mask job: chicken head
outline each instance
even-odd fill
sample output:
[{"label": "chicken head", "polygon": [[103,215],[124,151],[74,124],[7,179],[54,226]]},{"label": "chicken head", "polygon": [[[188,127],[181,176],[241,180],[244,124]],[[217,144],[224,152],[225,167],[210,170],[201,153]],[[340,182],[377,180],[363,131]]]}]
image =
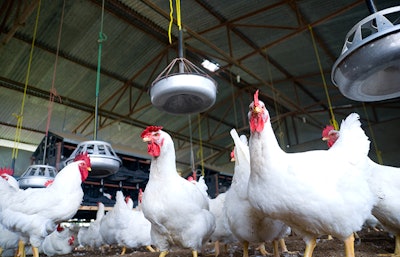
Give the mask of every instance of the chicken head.
[{"label": "chicken head", "polygon": [[163,144],[164,139],[161,137],[159,132],[162,128],[162,126],[149,126],[142,132],[141,136],[143,140],[143,141],[148,143],[148,153],[152,156],[157,158],[160,154],[161,148]]},{"label": "chicken head", "polygon": [[328,147],[332,147],[333,145],[339,137],[339,131],[335,130],[333,126],[331,125],[327,125],[324,129],[322,133],[322,140],[327,141],[327,143]]},{"label": "chicken head", "polygon": [[264,125],[267,121],[269,116],[264,103],[258,99],[259,90],[257,90],[254,95],[254,101],[250,104],[249,108],[250,110],[248,116],[249,114],[250,130],[253,132],[260,132],[264,129]]},{"label": "chicken head", "polygon": [[79,154],[74,158],[74,162],[76,162],[80,161],[79,164],[79,170],[81,174],[81,178],[82,182],[86,180],[89,174],[89,171],[91,171],[91,163],[90,158],[87,152],[81,154]]}]

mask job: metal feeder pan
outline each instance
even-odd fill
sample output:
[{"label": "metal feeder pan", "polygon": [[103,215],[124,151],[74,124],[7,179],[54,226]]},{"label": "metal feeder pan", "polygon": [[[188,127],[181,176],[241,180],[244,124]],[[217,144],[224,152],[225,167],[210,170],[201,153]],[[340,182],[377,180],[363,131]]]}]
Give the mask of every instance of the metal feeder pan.
[{"label": "metal feeder pan", "polygon": [[154,82],[150,90],[151,101],[154,106],[160,110],[164,111],[171,114],[190,114],[203,112],[210,108],[215,103],[217,86],[215,81],[209,77],[201,74],[181,73],[177,73],[166,76]]}]

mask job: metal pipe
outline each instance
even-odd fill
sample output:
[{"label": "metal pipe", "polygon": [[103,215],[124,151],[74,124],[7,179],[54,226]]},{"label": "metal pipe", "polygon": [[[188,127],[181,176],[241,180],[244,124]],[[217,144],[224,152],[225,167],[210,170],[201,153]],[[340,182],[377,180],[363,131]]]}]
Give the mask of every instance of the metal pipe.
[{"label": "metal pipe", "polygon": [[375,4],[373,0],[366,0],[366,4],[369,10],[370,14],[374,14],[374,13],[378,12],[378,11]]}]

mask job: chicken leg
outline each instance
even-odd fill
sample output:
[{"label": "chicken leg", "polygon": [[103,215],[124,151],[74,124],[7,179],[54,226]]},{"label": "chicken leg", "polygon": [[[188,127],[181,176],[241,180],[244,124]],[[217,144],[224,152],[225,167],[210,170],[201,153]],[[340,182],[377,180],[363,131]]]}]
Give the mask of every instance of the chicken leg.
[{"label": "chicken leg", "polygon": [[248,241],[244,241],[243,244],[243,257],[249,257],[248,246],[249,248],[249,243]]},{"label": "chicken leg", "polygon": [[[306,246],[304,254],[304,257],[312,257],[313,252],[315,247],[316,247],[316,238],[312,238],[312,239],[307,242],[306,241]],[[345,256],[347,257],[347,255]]]},{"label": "chicken leg", "polygon": [[344,240],[345,248],[345,256],[348,257],[355,257],[354,246],[354,234],[352,233],[349,237]]},{"label": "chicken leg", "polygon": [[274,240],[272,241],[273,249],[273,256],[276,257],[280,257],[279,248],[279,240]]},{"label": "chicken leg", "polygon": [[123,245],[122,250],[120,255],[124,255],[126,252],[126,246],[124,246]]},{"label": "chicken leg", "polygon": [[25,243],[21,240],[19,240],[18,243],[18,247],[16,255],[18,257],[26,257],[25,248]]},{"label": "chicken leg", "polygon": [[198,253],[197,250],[192,250],[192,257],[198,257]]},{"label": "chicken leg", "polygon": [[280,240],[279,238],[279,243],[282,250],[282,252],[288,252],[288,250],[284,239],[282,237]]},{"label": "chicken leg", "polygon": [[36,247],[32,246],[32,249],[33,257],[39,257],[39,252],[38,247]]}]

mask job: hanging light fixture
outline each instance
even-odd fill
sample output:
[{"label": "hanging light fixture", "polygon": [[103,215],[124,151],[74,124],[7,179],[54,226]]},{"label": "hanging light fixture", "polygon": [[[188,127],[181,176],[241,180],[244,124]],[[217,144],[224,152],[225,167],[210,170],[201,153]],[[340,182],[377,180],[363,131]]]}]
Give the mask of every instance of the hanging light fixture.
[{"label": "hanging light fixture", "polygon": [[[179,30],[179,57],[174,59],[153,82],[149,91],[152,104],[158,109],[171,114],[191,114],[205,111],[211,107],[215,102],[216,97],[217,83],[203,71],[188,60],[183,57],[183,35],[180,16],[180,2],[177,0],[177,22]],[[172,73],[177,69],[179,73]]]},{"label": "hanging light fixture", "polygon": [[332,81],[339,89],[343,95],[350,99],[360,101],[377,101],[400,97],[400,25],[396,19],[400,16],[400,6],[394,7],[379,11],[378,12],[372,0],[366,0],[367,4],[372,14],[359,22],[348,32],[341,54],[333,66],[331,74]]},{"label": "hanging light fixture", "polygon": [[100,83],[100,75],[102,44],[106,38],[103,32],[104,8],[104,0],[103,0],[102,5],[101,25],[98,42],[99,43],[98,60],[97,72],[96,89],[95,116],[94,114],[94,140],[89,141],[85,141],[78,144],[76,148],[69,158],[64,162],[67,164],[73,161],[76,155],[87,152],[90,157],[91,163],[91,171],[89,174],[90,177],[98,178],[102,178],[116,173],[119,169],[122,163],[122,161],[117,155],[109,143],[102,141],[97,140],[98,120],[99,91]]}]

